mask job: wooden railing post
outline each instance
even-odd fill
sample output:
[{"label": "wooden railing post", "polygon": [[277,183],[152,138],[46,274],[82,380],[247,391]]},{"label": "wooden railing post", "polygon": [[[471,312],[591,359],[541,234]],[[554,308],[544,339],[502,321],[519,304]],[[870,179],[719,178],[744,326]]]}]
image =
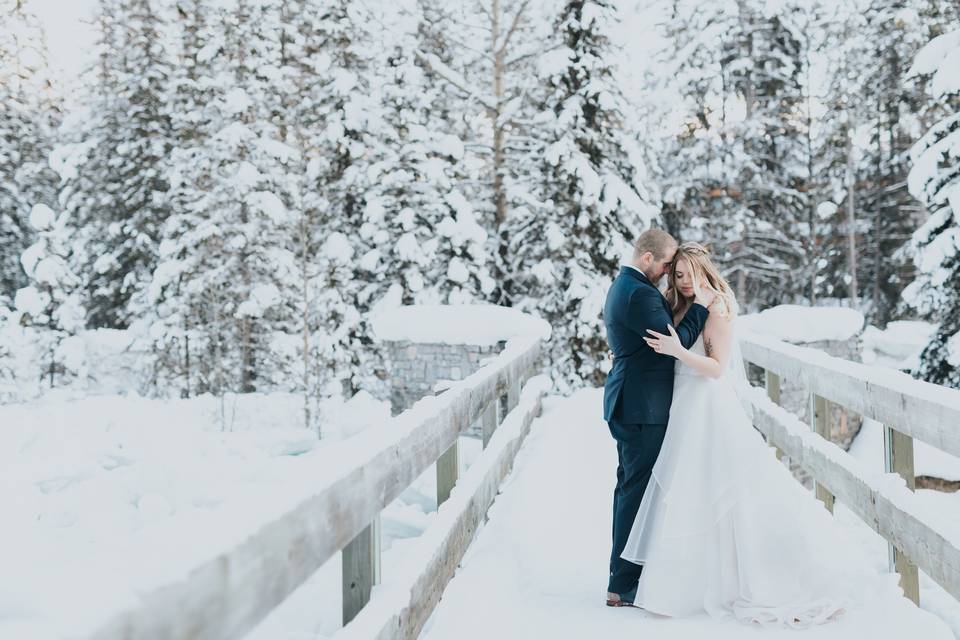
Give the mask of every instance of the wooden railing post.
[{"label": "wooden railing post", "polygon": [[[768,369],[764,369],[765,377],[765,385],[768,398],[775,404],[780,405],[781,387],[779,375],[773,372]],[[779,447],[775,447],[775,451],[777,459],[782,460],[784,453]]]},{"label": "wooden railing post", "polygon": [[509,381],[507,391],[507,411],[508,413],[518,406],[521,388],[521,381],[520,377],[518,377]]},{"label": "wooden railing post", "polygon": [[380,515],[343,548],[342,557],[343,624],[345,625],[354,619],[359,612],[369,601],[373,585],[380,582]]},{"label": "wooden railing post", "polygon": [[482,416],[482,438],[483,448],[485,449],[498,425],[498,401],[495,399],[488,404]]},{"label": "wooden railing post", "polygon": [[[897,473],[904,478],[909,489],[914,492],[916,488],[914,465],[913,438],[884,425],[884,436],[885,472],[890,473]],[[919,578],[917,566],[909,562],[905,556],[892,544],[888,542],[888,553],[890,570],[895,571],[900,575],[900,585],[906,597],[919,605]]]},{"label": "wooden railing post", "polygon": [[[810,399],[810,406],[811,426],[816,433],[828,441],[830,440],[830,421],[829,404],[826,399],[816,394],[811,394]],[[825,488],[819,482],[815,481],[815,487],[816,497],[821,500],[830,512],[833,513],[835,497]]]},{"label": "wooden railing post", "polygon": [[457,481],[459,469],[458,443],[456,442],[437,460],[436,467],[437,493],[437,505],[438,507],[448,499]]}]

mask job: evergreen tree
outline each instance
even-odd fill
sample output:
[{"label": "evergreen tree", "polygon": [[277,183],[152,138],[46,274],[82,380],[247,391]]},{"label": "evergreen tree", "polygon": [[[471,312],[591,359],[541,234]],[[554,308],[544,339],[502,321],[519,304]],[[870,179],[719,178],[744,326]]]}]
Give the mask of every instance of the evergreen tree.
[{"label": "evergreen tree", "polygon": [[37,241],[23,252],[21,259],[24,271],[30,280],[29,285],[16,291],[15,305],[22,315],[19,323],[41,329],[37,336],[37,353],[43,353],[43,372],[39,377],[47,377],[49,387],[53,388],[58,382],[55,376],[67,373],[63,355],[59,348],[65,338],[75,334],[84,326],[84,311],[79,286],[81,281],[70,269],[70,232],[66,222],[66,213],[58,217],[47,205],[37,204],[32,209],[28,220],[38,236]]},{"label": "evergreen tree", "polygon": [[938,328],[922,353],[918,376],[928,381],[960,389],[960,82],[956,73],[960,58],[960,29],[938,36],[922,49],[915,59],[912,71],[916,74],[931,76],[931,95],[945,107],[946,115],[930,128],[910,151],[913,164],[909,177],[909,190],[930,212],[930,218],[914,233],[912,241],[918,277],[904,290],[904,298],[926,318],[939,322]]},{"label": "evergreen tree", "polygon": [[508,306],[513,304],[511,290],[514,273],[510,269],[509,219],[513,211],[529,206],[540,181],[534,155],[539,146],[534,124],[537,108],[533,96],[538,85],[537,60],[549,46],[549,21],[537,12],[538,6],[525,0],[481,0],[471,3],[442,3],[436,0],[420,0],[426,26],[423,30],[447,57],[430,50],[418,52],[434,76],[440,80],[458,104],[461,133],[467,152],[463,162],[469,173],[469,199],[480,223],[488,232],[488,251],[494,258],[493,278],[496,286],[489,299],[493,302]]},{"label": "evergreen tree", "polygon": [[465,156],[464,141],[448,131],[456,131],[443,85],[430,66],[415,56],[414,51],[431,51],[430,56],[441,56],[423,29],[417,34],[402,29],[378,66],[381,71],[380,114],[381,130],[371,133],[376,137],[374,159],[368,172],[370,188],[365,195],[364,221],[359,231],[365,246],[360,257],[361,279],[370,280],[379,298],[388,286],[398,284],[402,303],[463,303],[480,300],[493,292],[494,283],[490,275],[491,262],[487,250],[487,234],[477,221],[472,206],[463,190],[469,179],[462,165]]},{"label": "evergreen tree", "polygon": [[513,305],[544,317],[554,327],[548,359],[558,385],[568,390],[584,382],[599,384],[607,367],[607,349],[602,320],[602,296],[618,266],[629,240],[637,236],[656,214],[638,183],[642,167],[635,166],[625,116],[628,111],[611,58],[610,30],[618,20],[612,3],[606,0],[568,0],[561,10],[554,27],[561,45],[544,60],[543,114],[537,123],[543,146],[533,156],[541,158],[542,182],[535,201],[514,211],[505,228],[510,239],[509,268],[515,275],[510,288]]},{"label": "evergreen tree", "polygon": [[60,102],[48,68],[45,33],[39,21],[22,0],[3,0],[0,4],[0,300],[11,299],[16,289],[26,284],[27,280],[19,263],[19,255],[33,242],[33,231],[27,219],[33,205],[55,206],[58,178],[49,165],[48,158],[53,148],[55,131],[60,119]]},{"label": "evergreen tree", "polygon": [[167,24],[155,0],[101,0],[98,20],[99,34],[95,94],[90,101],[91,117],[79,138],[76,175],[69,181],[62,196],[82,236],[83,253],[78,253],[78,269],[85,274],[88,303],[88,323],[93,326],[126,327],[135,314],[130,301],[147,286],[155,267],[162,226],[170,211],[167,199],[166,159],[171,147],[170,118],[166,101],[173,64],[164,46]]},{"label": "evergreen tree", "polygon": [[807,236],[805,231],[811,205],[806,195],[809,173],[805,91],[802,85],[804,55],[797,9],[770,5],[752,0],[734,0],[706,5],[676,0],[665,26],[670,45],[665,55],[667,82],[681,90],[683,123],[675,139],[664,146],[659,164],[664,175],[663,192],[665,225],[683,238],[707,242],[744,303],[772,304],[791,300],[802,291],[807,279],[799,268]]},{"label": "evergreen tree", "polygon": [[[176,102],[188,109],[186,121],[178,125],[178,147],[167,173],[178,208],[165,225],[160,252],[161,261],[154,274],[148,300],[157,303],[160,317],[152,331],[160,349],[183,353],[185,391],[244,392],[271,388],[282,382],[289,364],[278,355],[277,334],[291,330],[288,302],[296,268],[291,247],[291,215],[284,201],[287,162],[295,152],[280,141],[268,107],[279,60],[279,36],[275,6],[241,0],[232,11],[218,13],[223,42],[200,45],[206,18],[198,17],[183,30],[186,75],[178,85]],[[193,116],[202,102],[203,117]]]}]

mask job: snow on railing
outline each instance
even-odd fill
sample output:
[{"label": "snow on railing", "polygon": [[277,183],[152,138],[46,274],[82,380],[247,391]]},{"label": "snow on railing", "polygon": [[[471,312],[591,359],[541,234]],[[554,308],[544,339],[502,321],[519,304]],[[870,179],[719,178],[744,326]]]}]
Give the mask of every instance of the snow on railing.
[{"label": "snow on railing", "polygon": [[[180,639],[234,639],[250,630],[332,556],[343,551],[344,633],[347,637],[417,638],[487,512],[535,416],[550,383],[543,375],[532,379],[541,351],[541,339],[532,337],[509,340],[503,351],[470,376],[446,389],[441,395],[424,398],[391,420],[389,440],[383,441],[383,429],[361,433],[344,443],[340,463],[325,482],[294,508],[263,525],[239,543],[191,570],[187,575],[142,594],[129,607],[80,637],[96,640],[133,637],[139,640]],[[439,515],[417,543],[418,563],[367,606],[374,583],[379,581],[379,513],[429,467],[436,464]],[[482,420],[485,450],[458,483],[457,438],[477,420]],[[355,625],[347,625],[359,612],[366,614]]]},{"label": "snow on railing", "polygon": [[[817,495],[831,511],[836,497],[889,542],[891,565],[900,575],[905,595],[919,604],[918,566],[954,597],[960,599],[960,537],[940,513],[923,507],[915,494],[913,439],[918,439],[951,454],[960,456],[960,391],[913,379],[900,372],[843,360],[814,349],[797,346],[755,334],[747,334],[741,339],[744,360],[765,370],[766,393],[757,387],[745,391],[742,399],[753,411],[753,423],[778,450],[778,457],[784,453],[814,476]],[[870,473],[859,461],[829,441],[829,411],[832,403],[884,423],[885,474]],[[781,378],[793,380],[805,387],[810,395],[812,425],[806,426],[793,414],[778,406]]]}]

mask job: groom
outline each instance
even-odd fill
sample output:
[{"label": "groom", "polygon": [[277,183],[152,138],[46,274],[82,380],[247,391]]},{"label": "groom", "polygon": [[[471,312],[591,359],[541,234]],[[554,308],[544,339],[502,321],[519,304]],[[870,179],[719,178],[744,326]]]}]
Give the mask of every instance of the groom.
[{"label": "groom", "polygon": [[[651,229],[642,233],[635,243],[631,262],[623,266],[608,292],[604,312],[608,343],[615,359],[604,388],[603,415],[617,444],[618,457],[617,482],[613,498],[613,538],[607,599],[607,606],[631,606],[634,602],[642,567],[620,558],[636,516],[664,438],[672,398],[675,358],[652,351],[643,339],[648,328],[667,335],[667,325],[673,325],[672,313],[667,301],[656,286],[668,270],[677,248],[677,241],[663,230]],[[683,347],[690,348],[701,332],[708,316],[708,301],[698,297],[676,329]]]}]

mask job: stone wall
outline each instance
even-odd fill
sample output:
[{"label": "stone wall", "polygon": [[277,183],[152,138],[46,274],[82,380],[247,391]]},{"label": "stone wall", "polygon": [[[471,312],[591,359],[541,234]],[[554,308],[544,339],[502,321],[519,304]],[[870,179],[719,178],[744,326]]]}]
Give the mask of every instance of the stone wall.
[{"label": "stone wall", "polygon": [[484,346],[476,345],[429,343],[414,343],[406,341],[388,341],[384,343],[386,349],[387,369],[383,378],[385,385],[373,393],[380,398],[391,402],[391,411],[395,415],[406,409],[423,397],[434,393],[434,388],[439,381],[457,381],[467,377],[479,369],[482,360],[496,355],[501,351],[505,343]]}]

